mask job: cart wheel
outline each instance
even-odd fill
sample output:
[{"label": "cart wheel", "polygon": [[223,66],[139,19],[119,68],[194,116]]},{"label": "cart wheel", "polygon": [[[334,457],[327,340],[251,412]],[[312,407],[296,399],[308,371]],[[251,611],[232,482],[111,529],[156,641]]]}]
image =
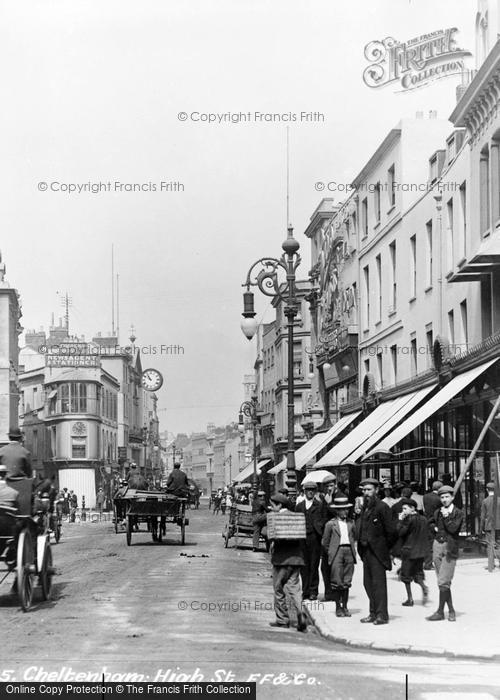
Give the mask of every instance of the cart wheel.
[{"label": "cart wheel", "polygon": [[127,524],[126,537],[127,545],[129,546],[131,545],[132,533],[133,526],[132,521],[133,520],[131,515],[130,514],[127,518]]},{"label": "cart wheel", "polygon": [[50,544],[46,542],[44,550],[42,568],[39,577],[39,581],[42,591],[42,596],[45,601],[49,600],[51,595],[53,571],[53,565],[52,554]]},{"label": "cart wheel", "polygon": [[17,587],[20,604],[24,612],[28,611],[31,605],[33,594],[34,551],[31,535],[26,529],[19,534],[17,553]]}]

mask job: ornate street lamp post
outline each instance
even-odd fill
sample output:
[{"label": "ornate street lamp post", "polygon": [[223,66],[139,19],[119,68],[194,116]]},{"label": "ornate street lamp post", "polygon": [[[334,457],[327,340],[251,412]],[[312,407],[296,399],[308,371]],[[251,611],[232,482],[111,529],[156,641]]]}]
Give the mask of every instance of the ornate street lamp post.
[{"label": "ornate street lamp post", "polygon": [[[244,303],[243,319],[241,327],[246,337],[251,341],[257,329],[254,307],[254,294],[249,290],[253,286],[257,286],[266,296],[277,297],[284,303],[284,313],[287,319],[288,353],[288,379],[287,383],[288,395],[287,466],[287,472],[286,483],[291,497],[295,497],[296,489],[296,479],[294,445],[294,383],[293,360],[293,342],[294,320],[297,314],[296,277],[296,271],[301,261],[298,251],[300,246],[293,236],[293,229],[289,226],[287,239],[282,244],[283,254],[280,259],[265,257],[253,264],[248,273],[246,281],[242,286],[247,287],[243,295]],[[286,272],[286,285],[281,290],[278,280],[278,273],[279,267]],[[260,266],[260,270],[254,273],[255,268]],[[256,274],[252,281],[252,273]]]},{"label": "ornate street lamp post", "polygon": [[244,401],[240,406],[238,426],[240,431],[244,432],[244,415],[252,421],[253,441],[253,465],[252,488],[255,497],[257,493],[258,487],[257,462],[257,426],[260,421],[260,413],[258,407],[258,398],[256,393],[252,393],[251,401]]}]

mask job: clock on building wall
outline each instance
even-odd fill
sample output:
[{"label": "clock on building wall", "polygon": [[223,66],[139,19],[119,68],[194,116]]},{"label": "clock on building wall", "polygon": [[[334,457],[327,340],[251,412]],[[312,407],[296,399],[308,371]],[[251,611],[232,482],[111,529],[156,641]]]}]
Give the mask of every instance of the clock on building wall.
[{"label": "clock on building wall", "polygon": [[72,433],[76,435],[86,435],[87,431],[87,429],[85,423],[78,421],[73,424],[72,429]]},{"label": "clock on building wall", "polygon": [[141,378],[141,384],[144,389],[148,391],[154,392],[161,388],[163,382],[163,378],[161,374],[158,370],[150,368],[143,371]]}]

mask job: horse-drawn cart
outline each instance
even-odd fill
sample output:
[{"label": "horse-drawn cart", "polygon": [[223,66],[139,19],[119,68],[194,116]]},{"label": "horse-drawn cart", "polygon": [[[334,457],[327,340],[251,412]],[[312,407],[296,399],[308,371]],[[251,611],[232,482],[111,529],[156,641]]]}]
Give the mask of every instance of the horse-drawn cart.
[{"label": "horse-drawn cart", "polygon": [[21,608],[26,612],[31,606],[37,578],[43,600],[50,599],[54,571],[50,543],[50,534],[45,526],[46,521],[40,512],[32,516],[32,479],[24,479],[10,484],[18,491],[20,506],[18,512],[14,508],[0,507],[0,584],[12,573],[14,578],[13,592],[17,593]]},{"label": "horse-drawn cart", "polygon": [[166,523],[169,522],[181,527],[181,544],[185,544],[185,529],[190,520],[186,517],[186,510],[187,498],[180,497],[159,491],[141,491],[130,488],[121,499],[122,511],[125,515],[126,523],[126,535],[127,545],[131,544],[133,532],[141,532],[140,524],[146,524],[147,530],[151,533],[153,542],[161,542],[166,533]]}]

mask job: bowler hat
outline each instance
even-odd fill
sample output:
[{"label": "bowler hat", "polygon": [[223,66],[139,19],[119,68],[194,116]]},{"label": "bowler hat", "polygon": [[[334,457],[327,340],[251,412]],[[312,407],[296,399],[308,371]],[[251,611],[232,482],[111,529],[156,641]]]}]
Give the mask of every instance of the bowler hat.
[{"label": "bowler hat", "polygon": [[360,486],[369,485],[379,486],[379,482],[377,479],[370,477],[364,479],[360,482]]},{"label": "bowler hat", "polygon": [[22,433],[20,429],[15,427],[9,429],[9,438],[17,439],[22,437]]},{"label": "bowler hat", "polygon": [[331,508],[338,509],[346,509],[352,506],[352,504],[348,502],[348,498],[345,496],[336,496],[333,500],[333,501],[330,505]]},{"label": "bowler hat", "polygon": [[454,494],[454,488],[448,485],[443,485],[438,491],[438,495],[440,496],[446,493]]},{"label": "bowler hat", "polygon": [[490,490],[494,490],[495,486],[493,482],[489,482],[486,484],[486,488]]},{"label": "bowler hat", "polygon": [[278,493],[274,493],[270,498],[270,500],[274,503],[278,503],[284,505],[288,504],[289,502],[287,498],[282,494]]}]

